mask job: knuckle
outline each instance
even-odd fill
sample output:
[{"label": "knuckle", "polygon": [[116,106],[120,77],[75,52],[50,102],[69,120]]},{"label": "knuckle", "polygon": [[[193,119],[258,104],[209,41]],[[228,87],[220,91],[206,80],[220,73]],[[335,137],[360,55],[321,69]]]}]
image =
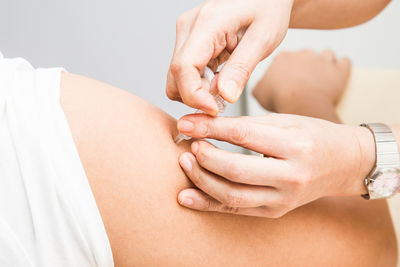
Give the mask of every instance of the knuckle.
[{"label": "knuckle", "polygon": [[167,97],[171,100],[177,100],[178,98],[175,92],[174,88],[170,87],[167,87],[166,89],[166,93]]},{"label": "knuckle", "polygon": [[228,161],[226,165],[226,171],[230,173],[233,178],[235,178],[236,181],[241,180],[242,180],[244,173],[244,172],[243,168],[238,165],[235,161]]},{"label": "knuckle", "polygon": [[211,136],[211,135],[214,130],[214,125],[212,121],[213,120],[205,119],[207,120],[203,120],[198,124],[197,128],[198,130],[198,134],[200,138],[205,138]]},{"label": "knuckle", "polygon": [[226,195],[224,200],[224,204],[230,207],[240,207],[243,202],[243,197],[242,193],[236,190],[230,190]]},{"label": "knuckle", "polygon": [[209,118],[205,121],[205,127],[204,136],[206,136],[206,137],[210,136],[214,133],[216,129],[214,120]]},{"label": "knuckle", "polygon": [[238,77],[243,79],[246,80],[250,77],[251,73],[251,69],[246,63],[242,62],[234,62],[236,63],[232,63],[231,67],[235,70],[236,74]]},{"label": "knuckle", "polygon": [[170,70],[173,75],[175,75],[181,71],[182,69],[182,63],[178,60],[176,59],[172,61],[170,66]]},{"label": "knuckle", "polygon": [[210,198],[209,197],[206,201],[205,205],[202,208],[202,210],[207,211],[211,211],[216,209],[217,208],[215,203]]},{"label": "knuckle", "polygon": [[236,214],[238,214],[240,210],[240,208],[236,207],[227,206],[223,206],[222,208],[222,212]]},{"label": "knuckle", "polygon": [[204,185],[204,181],[203,172],[202,174],[201,170],[196,170],[191,173],[193,174],[189,174],[190,178],[191,181],[198,187],[202,187]]},{"label": "knuckle", "polygon": [[297,191],[301,191],[306,188],[307,188],[307,186],[311,184],[312,180],[313,180],[314,174],[312,170],[304,170],[302,175],[300,176],[296,185]]},{"label": "knuckle", "polygon": [[297,175],[290,176],[285,178],[284,183],[286,184],[286,188],[289,189],[290,189],[291,195],[290,197],[286,197],[284,201],[286,204],[290,204],[295,197],[298,192],[302,190],[306,185],[307,183],[307,179],[306,179],[304,174],[295,174]]},{"label": "knuckle", "polygon": [[314,139],[312,138],[301,138],[303,139],[298,139],[295,143],[295,148],[298,153],[305,155],[311,155],[316,151],[317,145]]},{"label": "knuckle", "polygon": [[240,121],[233,123],[233,127],[231,131],[230,137],[232,142],[240,144],[245,144],[246,140],[247,141],[250,134],[249,132],[250,130],[247,124],[244,123]]},{"label": "knuckle", "polygon": [[208,157],[208,155],[204,152],[204,148],[203,150],[201,145],[200,144],[199,149],[197,153],[196,158],[199,164],[203,166],[207,161]]},{"label": "knuckle", "polygon": [[296,178],[292,179],[290,184],[293,189],[297,191],[304,187],[306,183],[306,180],[303,178],[299,176],[300,177],[294,177]]},{"label": "knuckle", "polygon": [[[286,173],[280,177],[284,191],[281,192],[281,196],[277,199],[282,203],[282,202],[291,204],[290,203],[294,196],[305,183],[306,183],[307,179],[303,178],[308,176],[307,172],[308,172],[307,168],[299,167],[295,166],[291,166],[291,167],[287,169]],[[291,190],[289,192],[285,191],[287,190]]]},{"label": "knuckle", "polygon": [[224,49],[226,47],[227,41],[226,43],[225,33],[218,31],[217,31],[213,33],[212,34],[214,42],[214,50],[220,51]]},{"label": "knuckle", "polygon": [[291,175],[293,176],[288,176],[284,179],[285,183],[291,187],[292,188],[296,188],[300,186],[301,186],[302,182],[299,176],[300,175]]}]

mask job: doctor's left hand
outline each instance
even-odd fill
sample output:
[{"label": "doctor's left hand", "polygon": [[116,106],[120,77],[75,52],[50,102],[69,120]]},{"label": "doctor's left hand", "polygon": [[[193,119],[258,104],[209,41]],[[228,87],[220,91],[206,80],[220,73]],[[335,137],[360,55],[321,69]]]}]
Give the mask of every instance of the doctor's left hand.
[{"label": "doctor's left hand", "polygon": [[363,180],[374,165],[374,140],[367,128],[337,124],[318,119],[294,115],[280,114],[271,114],[260,117],[241,117],[237,118],[213,117],[201,114],[185,115],[178,123],[178,128],[182,133],[197,138],[210,138],[226,141],[247,148],[265,155],[265,157],[232,153],[217,148],[205,141],[195,141],[191,146],[192,153],[185,153],[180,156],[179,161],[181,166],[197,188],[184,189],[179,193],[178,201],[181,205],[195,210],[220,212],[274,218],[279,217],[295,208],[325,196],[347,196],[366,194]]}]

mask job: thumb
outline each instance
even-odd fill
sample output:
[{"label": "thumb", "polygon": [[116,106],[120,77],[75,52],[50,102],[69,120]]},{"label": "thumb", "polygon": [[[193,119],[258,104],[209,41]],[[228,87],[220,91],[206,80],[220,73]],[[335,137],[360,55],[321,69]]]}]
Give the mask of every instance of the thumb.
[{"label": "thumb", "polygon": [[257,64],[267,56],[273,49],[271,40],[262,25],[256,25],[254,24],[249,27],[238,45],[235,49],[222,69],[218,81],[218,89],[221,96],[227,101],[231,103],[236,102],[240,96],[250,76]]}]

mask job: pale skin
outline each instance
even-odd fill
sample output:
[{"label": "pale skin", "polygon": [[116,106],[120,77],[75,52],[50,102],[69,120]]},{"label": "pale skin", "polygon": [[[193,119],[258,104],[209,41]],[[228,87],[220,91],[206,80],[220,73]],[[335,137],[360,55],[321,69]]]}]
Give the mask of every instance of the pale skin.
[{"label": "pale skin", "polygon": [[291,52],[286,51],[278,54],[273,61],[272,64],[252,92],[255,97],[261,105],[266,109],[273,112],[294,114],[319,118],[331,121],[337,123],[341,122],[335,111],[336,106],[340,100],[345,89],[351,72],[351,64],[348,58],[341,58],[337,59],[333,51],[327,50],[319,53],[309,50]]},{"label": "pale skin", "polygon": [[[222,62],[226,62],[220,73],[212,83],[223,98],[229,102],[235,102],[239,97],[256,64],[270,54],[284,38],[288,27],[330,29],[354,26],[369,20],[381,11],[391,1],[385,0],[355,1],[301,0],[297,1],[263,0],[241,1],[209,0],[179,18],[177,24],[177,38],[167,82],[167,94],[169,98],[203,110],[209,115],[185,116],[179,120],[178,127],[180,132],[195,138],[213,138],[245,147],[266,155],[264,159],[222,151],[204,142],[197,142],[192,145],[192,153],[183,155],[180,159],[181,166],[200,190],[189,189],[178,194],[182,205],[201,210],[228,212],[239,214],[270,217],[278,217],[299,206],[325,196],[338,196],[359,195],[367,193],[362,181],[373,167],[375,156],[373,135],[365,128],[346,126],[301,116],[274,114],[263,117],[215,118],[217,111],[216,104],[209,93],[210,85],[200,78],[204,67],[208,65],[214,68]],[[318,117],[335,122],[340,122],[327,97],[317,93],[308,100],[316,107],[316,113],[306,105],[298,112],[304,115]],[[273,105],[279,105],[281,101],[291,101],[278,95],[296,94],[294,88],[303,86],[276,82],[280,89],[276,94]],[[308,79],[309,84],[335,83],[324,79]],[[399,125],[391,125],[395,135],[399,136]],[[289,109],[280,112],[295,113]],[[302,66],[297,66],[299,71],[303,70]]]},{"label": "pale skin", "polygon": [[[372,134],[364,127],[342,125],[334,109],[345,87],[350,73],[350,64],[347,58],[337,59],[331,51],[325,51],[321,54],[308,51],[280,53],[271,65],[264,77],[256,87],[253,93],[262,106],[272,111],[311,116],[312,117],[284,114],[271,114],[263,117],[217,118],[204,115],[187,115],[178,124],[178,129],[185,134],[198,138],[211,138],[228,141],[266,155],[263,158],[251,155],[236,154],[221,150],[203,141],[192,143],[192,153],[185,153],[179,158],[181,165],[198,189],[186,189],[179,194],[180,203],[184,206],[203,211],[215,211],[274,218],[280,217],[295,208],[325,196],[358,196],[367,193],[363,181],[375,164],[375,148]],[[397,138],[400,134],[398,125],[390,125]]]},{"label": "pale skin", "polygon": [[209,92],[210,85],[200,78],[206,65],[215,69],[219,64],[226,63],[220,74],[216,84],[220,95],[229,102],[237,101],[247,81],[258,62],[270,55],[286,35],[288,27],[295,28],[336,29],[354,26],[365,22],[377,15],[390,1],[390,0],[270,0],[209,0],[178,17],[176,25],[176,43],[168,74],[166,93],[170,99],[184,102],[188,106],[201,109],[208,114],[213,116],[217,114],[218,109],[214,99]]},{"label": "pale skin", "polygon": [[176,159],[181,154],[190,150],[190,142],[184,142],[178,145],[172,141],[177,132],[175,120],[149,103],[129,93],[109,85],[77,75],[64,73],[61,82],[61,104],[65,113],[84,168],[94,195],[109,238],[116,266],[294,266],[298,267],[321,266],[396,266],[396,242],[389,212],[385,201],[365,201],[358,197],[324,198],[302,207],[279,219],[271,219],[215,213],[198,212],[181,207],[176,200],[177,193],[182,189],[193,186],[180,167]]}]

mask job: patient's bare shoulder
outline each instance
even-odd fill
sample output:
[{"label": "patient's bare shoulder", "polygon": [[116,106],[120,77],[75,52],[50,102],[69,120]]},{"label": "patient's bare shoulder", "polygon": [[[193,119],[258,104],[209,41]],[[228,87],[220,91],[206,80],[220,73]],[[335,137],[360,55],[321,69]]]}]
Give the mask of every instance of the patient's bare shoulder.
[{"label": "patient's bare shoulder", "polygon": [[177,133],[175,120],[164,112],[147,102],[132,94],[107,84],[75,74],[63,73],[61,83],[61,104],[66,115],[76,145],[106,228],[111,244],[117,266],[121,264],[122,258],[125,263],[142,258],[145,254],[141,251],[148,248],[144,242],[156,239],[164,225],[163,222],[171,220],[171,213],[175,213],[180,208],[176,202],[177,192],[190,184],[180,167],[178,163],[178,156],[183,150],[189,150],[189,144],[184,142],[178,146],[173,142],[173,136]]},{"label": "patient's bare shoulder", "polygon": [[221,214],[198,212],[182,208],[176,202],[178,190],[191,185],[178,165],[178,154],[188,149],[188,144],[177,145],[172,141],[176,130],[175,120],[154,106],[129,93],[108,85],[81,76],[64,73],[62,79],[61,103],[68,120],[75,142],[109,236],[116,266],[323,266],[327,265],[344,266],[396,266],[396,248],[393,228],[385,201],[365,201],[360,198],[323,199],[297,209],[281,218],[273,220]]}]

